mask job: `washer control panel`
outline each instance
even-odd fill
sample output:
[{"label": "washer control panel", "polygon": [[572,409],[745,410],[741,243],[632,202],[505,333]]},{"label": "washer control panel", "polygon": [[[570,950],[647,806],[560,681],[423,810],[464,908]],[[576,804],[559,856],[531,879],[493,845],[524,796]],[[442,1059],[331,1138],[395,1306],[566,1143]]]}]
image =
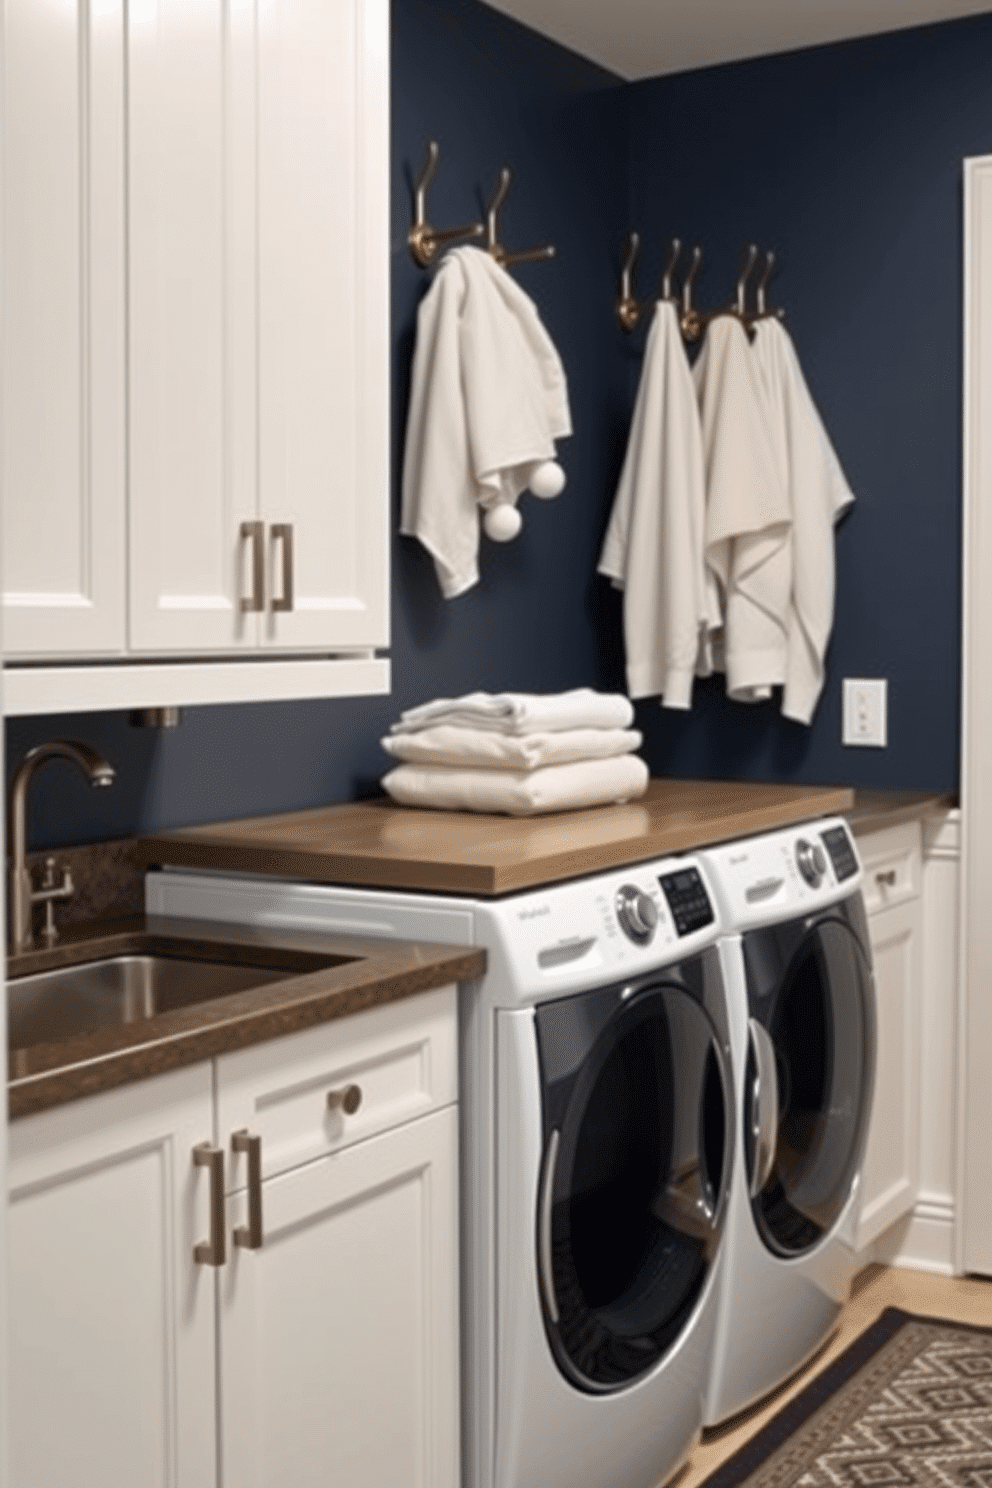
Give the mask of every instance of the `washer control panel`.
[{"label": "washer control panel", "polygon": [[699,871],[694,865],[661,876],[659,882],[664,893],[673,917],[677,933],[680,937],[713,923],[715,915]]},{"label": "washer control panel", "polygon": [[618,890],[615,899],[616,915],[622,930],[635,944],[646,944],[650,942],[657,926],[659,914],[655,902],[648,894],[632,884],[624,884]]},{"label": "washer control panel", "polygon": [[827,870],[827,863],[823,848],[805,838],[799,838],[796,843],[795,850],[796,863],[805,881],[812,888],[818,888]]},{"label": "washer control panel", "polygon": [[694,858],[670,856],[622,866],[614,870],[486,902],[475,902],[476,941],[490,952],[489,994],[502,1006],[517,1005],[526,1000],[561,995],[561,987],[584,987],[648,973],[716,944],[721,927],[716,886],[703,864]]}]

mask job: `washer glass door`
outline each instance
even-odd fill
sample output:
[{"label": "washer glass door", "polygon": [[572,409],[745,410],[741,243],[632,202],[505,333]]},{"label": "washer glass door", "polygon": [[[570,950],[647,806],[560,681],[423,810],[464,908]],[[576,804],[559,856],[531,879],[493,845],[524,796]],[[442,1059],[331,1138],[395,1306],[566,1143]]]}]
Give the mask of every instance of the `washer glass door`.
[{"label": "washer glass door", "polygon": [[701,1292],[720,1232],[725,1171],[729,1166],[731,1108],[722,1049],[702,1001],[677,979],[629,989],[615,988],[541,1005],[536,1011],[543,1088],[545,1145],[539,1192],[538,1255],[545,1326],[560,1369],[577,1386],[596,1393],[620,1389],[653,1367],[680,1334]]},{"label": "washer glass door", "polygon": [[864,1147],[871,1100],[874,1065],[874,1021],[871,971],[858,937],[843,917],[829,916],[809,924],[797,922],[744,936],[750,1010],[749,1046],[743,1117],[746,1167],[756,1222],[766,1244],[776,1253],[792,1256],[809,1250],[833,1227],[847,1203]]}]

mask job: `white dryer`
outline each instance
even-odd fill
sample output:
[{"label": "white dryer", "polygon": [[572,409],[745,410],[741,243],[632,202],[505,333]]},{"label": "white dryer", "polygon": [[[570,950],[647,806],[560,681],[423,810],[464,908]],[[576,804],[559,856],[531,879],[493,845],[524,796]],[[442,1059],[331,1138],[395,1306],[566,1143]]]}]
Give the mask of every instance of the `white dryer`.
[{"label": "white dryer", "polygon": [[825,1341],[848,1294],[857,1263],[855,1244],[860,1204],[860,1172],[873,1095],[876,1027],[873,977],[859,866],[852,838],[843,820],[833,818],[716,847],[699,854],[714,884],[725,929],[720,951],[730,1010],[736,1101],[741,1133],[733,1163],[720,1317],[706,1402],[705,1424],[715,1425],[754,1403],[795,1373]]},{"label": "white dryer", "polygon": [[468,1488],[652,1488],[676,1471],[698,1439],[717,1322],[725,1220],[734,1146],[730,1031],[718,949],[719,922],[704,869],[685,858],[658,861],[494,900],[205,877],[166,871],[149,879],[149,908],[158,912],[484,946],[489,968],[479,983],[463,990],[460,1028],[462,1191],[464,1481]]}]

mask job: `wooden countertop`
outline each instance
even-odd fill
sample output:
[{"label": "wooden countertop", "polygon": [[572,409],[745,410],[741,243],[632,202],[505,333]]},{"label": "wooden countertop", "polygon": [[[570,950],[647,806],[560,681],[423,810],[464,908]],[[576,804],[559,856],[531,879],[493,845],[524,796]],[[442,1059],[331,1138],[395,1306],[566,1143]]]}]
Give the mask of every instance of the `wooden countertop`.
[{"label": "wooden countertop", "polygon": [[19,1117],[432,989],[481,976],[487,960],[482,950],[255,928],[169,918],[136,917],[64,941],[51,950],[33,951],[8,959],[8,1004],[15,1007],[19,977],[115,955],[152,953],[190,956],[261,968],[260,985],[124,1023],[72,1033],[58,1038],[59,1013],[52,1015],[52,1039],[10,1052],[8,1094],[10,1118]]},{"label": "wooden countertop", "polygon": [[142,863],[242,872],[307,881],[493,896],[760,832],[852,808],[852,789],[654,779],[638,801],[530,818],[413,809],[394,805],[385,798],[285,814],[209,824],[138,839],[137,855]]}]

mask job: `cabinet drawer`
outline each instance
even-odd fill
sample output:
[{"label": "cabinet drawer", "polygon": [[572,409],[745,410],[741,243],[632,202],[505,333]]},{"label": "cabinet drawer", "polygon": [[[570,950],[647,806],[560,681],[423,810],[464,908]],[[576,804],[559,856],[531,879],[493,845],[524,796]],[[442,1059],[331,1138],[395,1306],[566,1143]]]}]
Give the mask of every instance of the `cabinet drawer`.
[{"label": "cabinet drawer", "polygon": [[[456,988],[451,986],[393,1003],[219,1058],[216,1062],[217,1086],[218,1142],[226,1151],[227,1192],[233,1192],[247,1184],[247,1157],[231,1149],[231,1133],[241,1129],[261,1138],[262,1177],[269,1177],[440,1108],[457,1100]],[[328,1097],[354,1089],[361,1093],[357,1109],[331,1108]]]},{"label": "cabinet drawer", "polygon": [[855,833],[863,870],[862,890],[868,914],[916,898],[920,892],[921,860],[922,854],[920,822],[913,821],[859,836]]}]

